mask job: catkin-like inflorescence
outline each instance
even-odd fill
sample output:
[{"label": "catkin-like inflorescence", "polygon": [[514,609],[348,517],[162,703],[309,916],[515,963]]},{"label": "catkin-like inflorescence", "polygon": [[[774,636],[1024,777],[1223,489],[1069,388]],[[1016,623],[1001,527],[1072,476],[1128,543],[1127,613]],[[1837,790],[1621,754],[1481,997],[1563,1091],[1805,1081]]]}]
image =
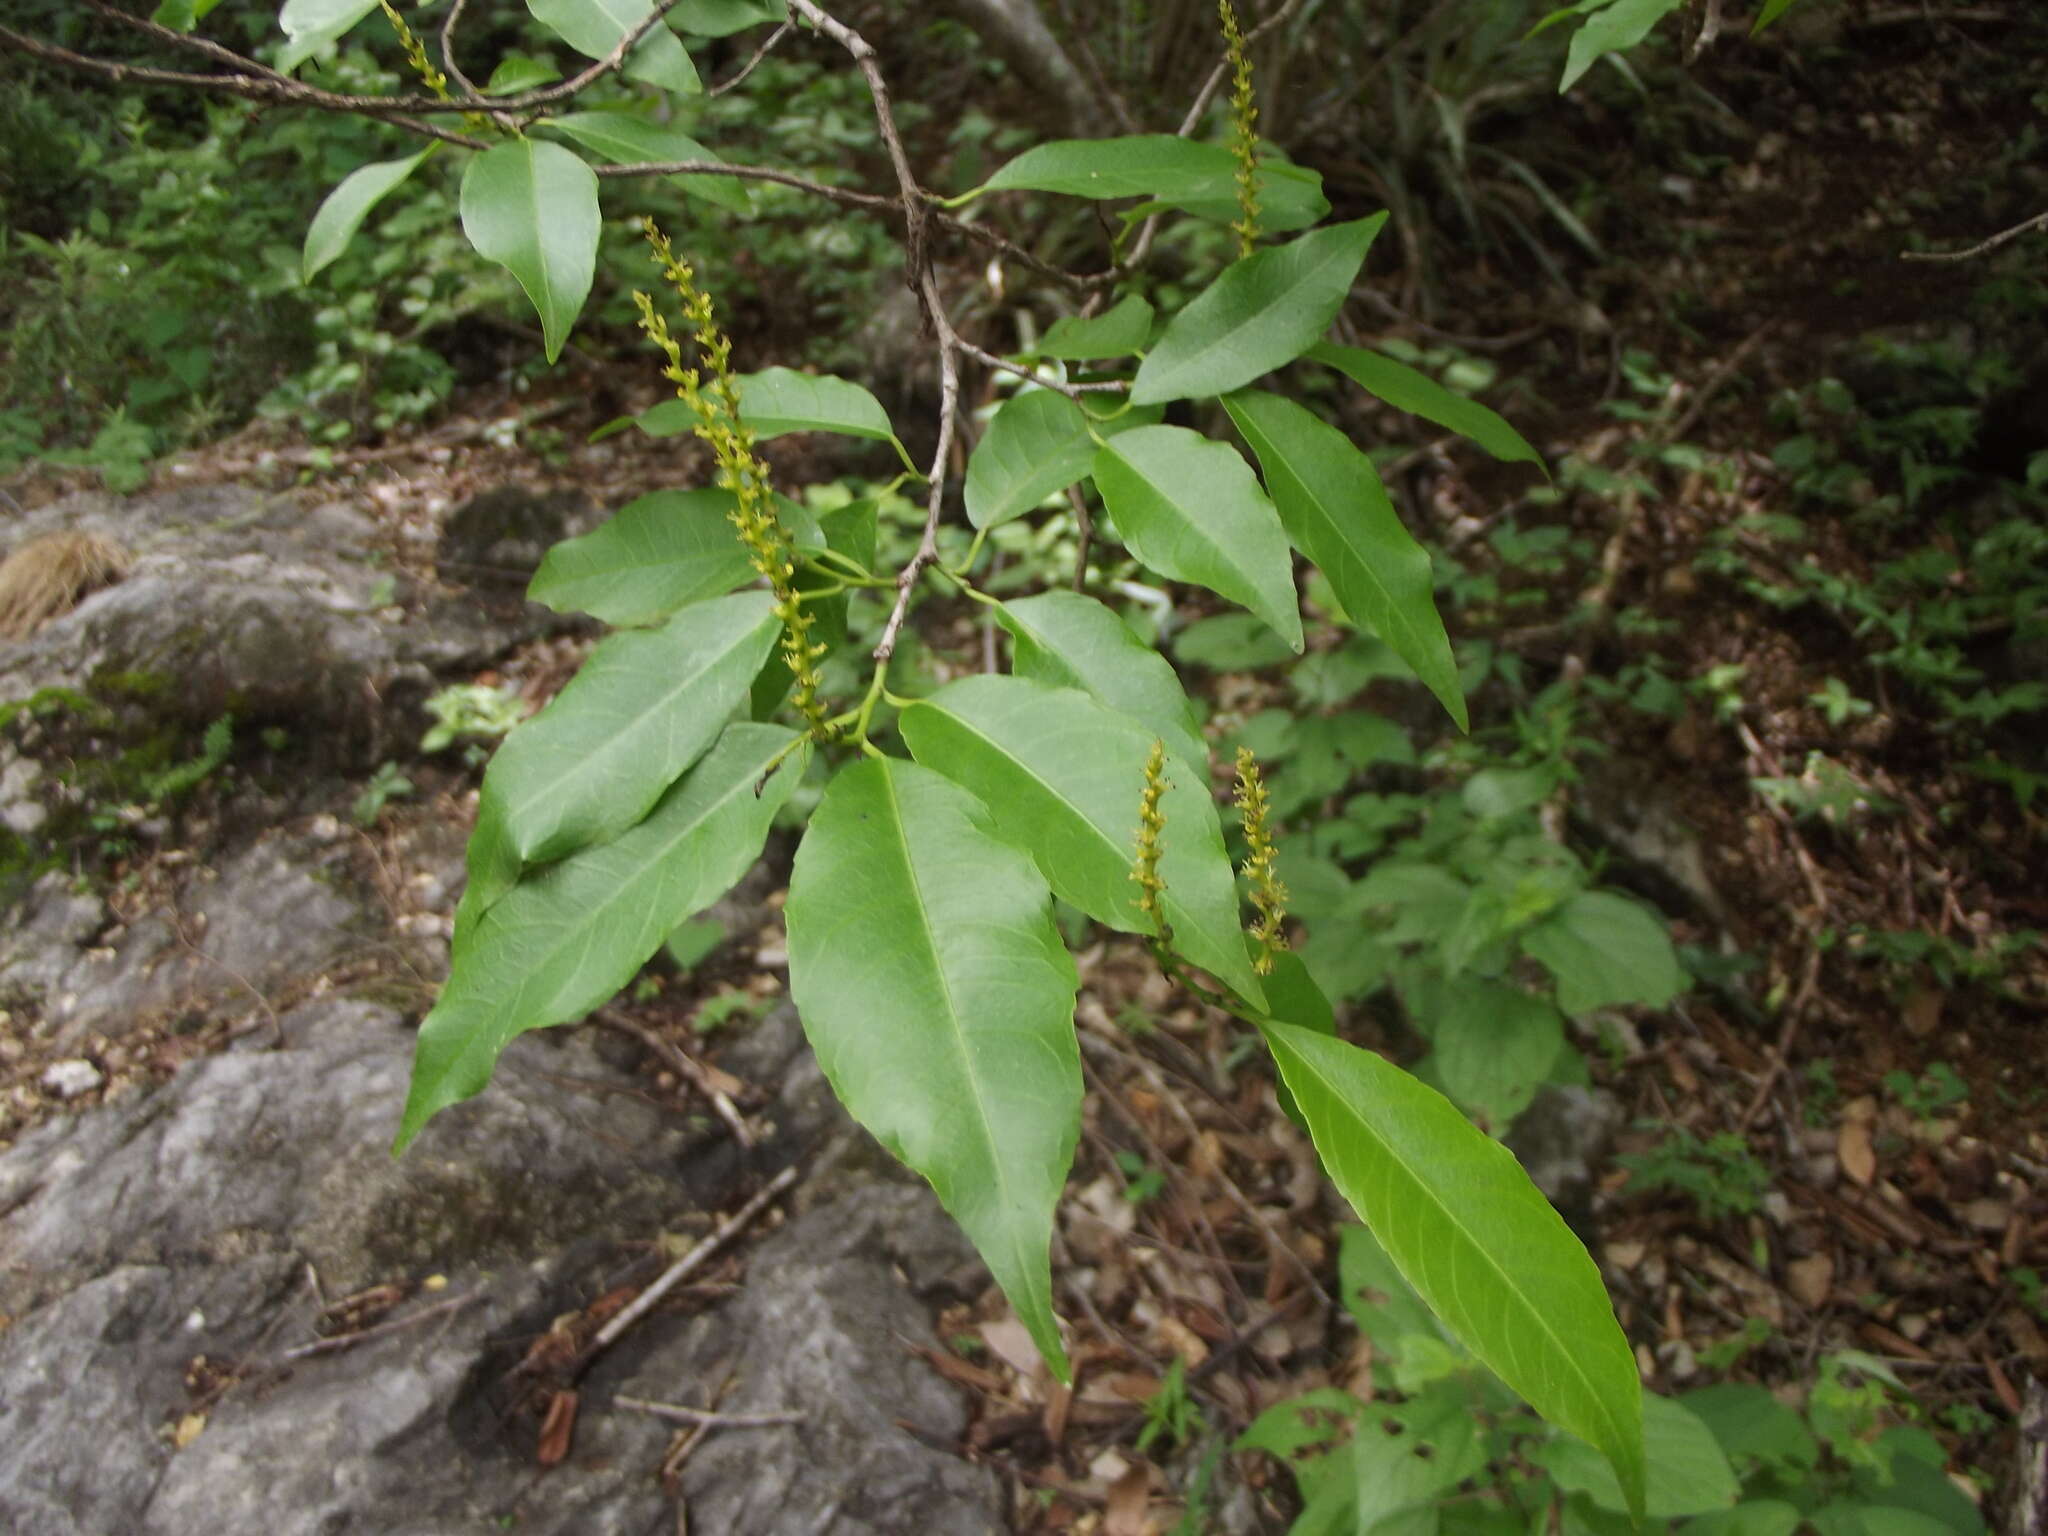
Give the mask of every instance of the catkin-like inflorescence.
[{"label": "catkin-like inflorescence", "polygon": [[1240,869],[1250,888],[1250,899],[1259,917],[1250,934],[1255,948],[1253,968],[1260,975],[1270,974],[1275,953],[1288,947],[1283,930],[1288,894],[1277,875],[1277,856],[1268,819],[1269,808],[1268,795],[1259,766],[1249,748],[1238,749],[1234,803],[1240,815],[1249,854]]},{"label": "catkin-like inflorescence", "polygon": [[1258,110],[1255,103],[1251,63],[1245,39],[1231,0],[1218,0],[1219,13],[1233,75],[1231,102],[1231,149],[1236,162],[1236,181],[1240,218],[1232,225],[1238,236],[1240,257],[1251,255],[1259,228],[1256,125]]},{"label": "catkin-like inflorescence", "polygon": [[1139,909],[1154,923],[1157,940],[1162,946],[1171,942],[1171,929],[1164,916],[1162,901],[1165,883],[1159,871],[1166,818],[1160,804],[1167,787],[1163,741],[1155,739],[1146,764],[1136,840],[1136,850],[1130,877],[1140,888]]},{"label": "catkin-like inflorescence", "polygon": [[676,255],[670,241],[650,217],[642,225],[663,276],[678,297],[683,317],[696,343],[703,369],[687,366],[682,350],[649,294],[635,292],[640,327],[667,360],[663,373],[696,418],[695,434],[711,446],[718,466],[717,483],[733,495],[732,521],[756,570],[775,596],[775,612],[783,624],[782,655],[793,677],[792,702],[818,738],[828,734],[818,664],[827,647],[811,638],[813,619],[795,588],[796,560],[793,544],[777,516],[770,475],[741,416],[737,386],[731,367],[731,342],[717,322],[710,296],[697,285],[691,265]]},{"label": "catkin-like inflorescence", "polygon": [[428,91],[441,100],[448,100],[447,76],[433,64],[421,39],[414,33],[390,0],[379,0],[379,6],[398,38],[410,67]]}]

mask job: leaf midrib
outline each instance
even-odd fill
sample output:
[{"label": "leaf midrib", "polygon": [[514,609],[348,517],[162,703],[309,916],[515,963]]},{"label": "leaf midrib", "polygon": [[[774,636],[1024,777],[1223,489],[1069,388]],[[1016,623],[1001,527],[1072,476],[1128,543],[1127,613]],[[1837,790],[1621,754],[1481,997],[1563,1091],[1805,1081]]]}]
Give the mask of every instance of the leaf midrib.
[{"label": "leaf midrib", "polygon": [[[1305,286],[1326,267],[1341,258],[1343,252],[1339,242],[1331,239],[1318,244],[1318,260],[1295,271],[1284,279],[1285,285],[1274,294],[1260,299],[1255,309],[1205,346],[1161,370],[1168,379],[1198,367],[1217,351],[1233,343],[1246,331],[1259,329],[1262,322],[1270,322],[1274,310]],[[1275,255],[1289,249],[1284,246],[1275,248]],[[1262,269],[1256,276],[1262,280],[1267,275]],[[1276,259],[1269,264],[1276,267],[1281,263]]]}]

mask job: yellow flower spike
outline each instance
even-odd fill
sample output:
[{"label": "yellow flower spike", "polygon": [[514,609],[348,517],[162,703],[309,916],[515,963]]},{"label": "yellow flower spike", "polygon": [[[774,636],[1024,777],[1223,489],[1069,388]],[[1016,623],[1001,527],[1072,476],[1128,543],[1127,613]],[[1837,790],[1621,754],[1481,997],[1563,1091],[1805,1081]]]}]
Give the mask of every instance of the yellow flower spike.
[{"label": "yellow flower spike", "polygon": [[1130,877],[1141,889],[1139,908],[1155,924],[1157,941],[1163,947],[1171,942],[1171,929],[1165,918],[1161,901],[1166,884],[1159,872],[1166,818],[1160,805],[1167,786],[1163,740],[1155,739],[1146,763],[1135,854]]},{"label": "yellow flower spike", "polygon": [[409,66],[428,91],[441,100],[448,100],[447,76],[434,66],[421,39],[410,28],[390,0],[379,0],[380,8],[399,39]]},{"label": "yellow flower spike", "polygon": [[755,438],[741,418],[736,380],[730,368],[731,342],[718,326],[710,296],[697,286],[692,266],[676,256],[667,237],[649,217],[642,226],[663,277],[675,292],[709,378],[684,364],[681,349],[649,296],[635,292],[640,327],[668,360],[663,372],[697,419],[693,432],[711,447],[718,465],[716,483],[735,497],[729,517],[747,550],[754,570],[769,586],[784,629],[780,652],[793,677],[792,702],[821,740],[831,731],[819,696],[822,682],[817,663],[827,648],[809,639],[814,616],[804,609],[794,583],[797,567],[794,546],[775,512],[770,470],[755,452]]},{"label": "yellow flower spike", "polygon": [[1240,218],[1233,226],[1239,237],[1239,257],[1251,255],[1259,228],[1256,159],[1256,123],[1258,110],[1255,104],[1251,63],[1243,34],[1231,0],[1218,0],[1218,8],[1229,61],[1233,67],[1231,149],[1237,163],[1236,176]]},{"label": "yellow flower spike", "polygon": [[1277,855],[1268,821],[1268,795],[1259,766],[1249,748],[1240,747],[1236,760],[1236,782],[1233,802],[1240,815],[1249,854],[1240,870],[1250,884],[1250,899],[1259,916],[1250,934],[1256,948],[1252,966],[1259,975],[1270,974],[1275,952],[1288,948],[1283,929],[1288,892],[1277,876]]}]

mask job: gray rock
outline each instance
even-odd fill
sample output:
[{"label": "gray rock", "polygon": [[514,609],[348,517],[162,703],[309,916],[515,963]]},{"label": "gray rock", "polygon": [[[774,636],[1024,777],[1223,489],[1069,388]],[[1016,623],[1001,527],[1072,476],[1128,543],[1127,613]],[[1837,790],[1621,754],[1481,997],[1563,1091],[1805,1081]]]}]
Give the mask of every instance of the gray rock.
[{"label": "gray rock", "polygon": [[573,490],[542,492],[510,485],[486,491],[472,498],[450,517],[442,535],[438,564],[445,575],[464,586],[523,593],[551,545],[589,528],[595,521],[596,509],[584,492]]}]

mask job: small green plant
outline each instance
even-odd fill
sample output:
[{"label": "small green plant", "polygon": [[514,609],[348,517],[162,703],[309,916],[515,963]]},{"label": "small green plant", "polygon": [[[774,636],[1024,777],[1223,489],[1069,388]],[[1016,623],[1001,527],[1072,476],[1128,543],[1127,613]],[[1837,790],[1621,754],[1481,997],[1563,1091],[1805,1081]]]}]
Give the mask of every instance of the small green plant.
[{"label": "small green plant", "polygon": [[1883,1086],[1892,1099],[1922,1121],[1932,1120],[1944,1110],[1968,1100],[1968,1087],[1951,1065],[1937,1060],[1917,1077],[1903,1070],[1889,1071],[1882,1080]]},{"label": "small green plant", "polygon": [[1684,1127],[1673,1127],[1656,1147],[1645,1153],[1622,1156],[1618,1161],[1631,1171],[1629,1190],[1667,1190],[1690,1198],[1704,1221],[1711,1223],[1756,1212],[1771,1184],[1769,1170],[1755,1158],[1743,1136],[1728,1131],[1703,1139]]},{"label": "small green plant", "polygon": [[143,798],[151,804],[175,801],[209,777],[225,763],[232,749],[234,721],[232,715],[223,715],[208,726],[202,737],[200,751],[191,758],[145,776],[142,781]]},{"label": "small green plant", "polygon": [[1868,716],[1872,713],[1875,706],[1868,701],[1854,696],[1840,678],[1829,676],[1820,690],[1808,696],[1810,702],[1820,709],[1831,726],[1838,728],[1856,719]]},{"label": "small green plant", "polygon": [[745,991],[731,990],[716,994],[702,1003],[691,1017],[691,1028],[700,1034],[709,1034],[722,1029],[740,1028],[757,1022],[773,1006],[774,998],[757,996]]},{"label": "small green plant", "polygon": [[350,816],[357,826],[365,828],[373,826],[390,800],[411,795],[415,786],[394,761],[387,760],[380,764],[351,805]]},{"label": "small green plant", "polygon": [[1114,1154],[1116,1164],[1126,1181],[1122,1196],[1131,1205],[1142,1205],[1157,1198],[1165,1192],[1166,1183],[1163,1171],[1150,1165],[1138,1154],[1125,1150],[1119,1150]]},{"label": "small green plant", "polygon": [[1809,1127],[1818,1128],[1830,1124],[1841,1099],[1841,1090],[1837,1079],[1834,1061],[1830,1058],[1816,1058],[1806,1063],[1802,1071],[1806,1086],[1803,1102],[1803,1118]]},{"label": "small green plant", "polygon": [[1292,1473],[1303,1505],[1293,1536],[1400,1528],[1513,1531],[1787,1533],[1804,1528],[1834,1536],[1873,1531],[1984,1533],[1983,1516],[1949,1479],[1940,1444],[1910,1421],[1918,1409],[1883,1362],[1850,1351],[1827,1356],[1803,1412],[1760,1387],[1730,1382],[1645,1400],[1647,1521],[1633,1522],[1610,1471],[1584,1443],[1548,1429],[1438,1327],[1370,1233],[1346,1227],[1339,1238],[1343,1302],[1372,1344],[1372,1402],[1327,1387],[1269,1409],[1238,1440],[1235,1449],[1268,1452]]},{"label": "small green plant", "polygon": [[443,750],[460,738],[487,739],[501,737],[512,731],[526,715],[523,702],[514,689],[486,684],[454,684],[441,689],[425,700],[425,707],[436,723],[421,738],[421,751],[431,753]]},{"label": "small green plant", "polygon": [[1156,1390],[1146,1400],[1143,1406],[1144,1417],[1136,1438],[1136,1448],[1141,1454],[1149,1452],[1154,1443],[1170,1447],[1183,1445],[1202,1432],[1203,1417],[1187,1385],[1185,1358],[1176,1355]]}]

